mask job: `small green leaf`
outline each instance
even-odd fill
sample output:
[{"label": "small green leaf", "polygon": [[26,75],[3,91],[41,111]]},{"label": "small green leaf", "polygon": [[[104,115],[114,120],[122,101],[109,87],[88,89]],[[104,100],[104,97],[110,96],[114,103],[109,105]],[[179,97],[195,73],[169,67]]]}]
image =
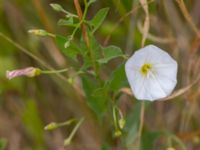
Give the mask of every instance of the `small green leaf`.
[{"label": "small green leaf", "polygon": [[[62,36],[58,36],[57,34],[56,38],[56,42],[58,46],[63,53],[64,54],[68,57],[74,60],[76,60],[76,58],[77,54],[81,53],[79,52],[79,48],[71,41],[70,43],[68,39]],[[68,47],[65,48],[67,42],[69,42],[69,43]]]},{"label": "small green leaf", "polygon": [[142,136],[142,150],[148,150],[146,149],[150,150],[154,150],[155,146],[154,148],[155,142],[161,135],[161,133],[159,132],[144,132],[144,134]]},{"label": "small green leaf", "polygon": [[[84,63],[82,68],[86,69],[92,66],[93,61],[95,61],[95,63],[97,63],[96,60],[98,60],[100,58],[101,54],[101,49],[100,45],[96,40],[94,36],[95,35],[93,35],[89,32],[88,32],[90,44],[90,47],[91,51],[89,50],[84,41],[81,41],[80,44],[81,50],[80,50],[84,60]],[[93,59],[92,61],[91,56],[91,54]]]},{"label": "small green leaf", "polygon": [[[126,119],[126,124],[124,130],[127,134],[124,139],[125,141],[123,142],[125,142],[128,149],[128,150],[133,148],[136,143],[134,142],[137,142],[137,137],[139,128],[140,120],[141,105],[142,103],[141,101],[137,101],[134,105],[131,111],[128,115]],[[147,109],[147,108],[150,104],[150,102],[145,102],[145,109]]]},{"label": "small green leaf", "polygon": [[92,19],[92,20],[89,21],[89,22],[93,27],[93,32],[92,30],[93,34],[100,26],[103,22],[108,13],[109,9],[110,8],[103,8],[101,9],[100,9]]},{"label": "small green leaf", "polygon": [[88,5],[90,5],[95,2],[97,1],[95,0],[89,0]]},{"label": "small green leaf", "polygon": [[125,72],[125,66],[126,65],[122,64],[113,71],[109,80],[110,89],[114,90],[112,91],[117,91],[121,88],[127,86],[128,84]]},{"label": "small green leaf", "polygon": [[101,118],[104,113],[107,109],[108,99],[107,86],[99,87],[95,81],[85,76],[83,76],[82,79],[83,88],[85,92],[87,99],[87,103],[91,109],[95,112],[98,118]]},{"label": "small green leaf", "polygon": [[77,25],[78,24],[74,23],[74,21],[72,17],[71,16],[68,20],[64,19],[61,19],[58,21],[58,25],[63,26],[67,26],[76,27]]},{"label": "small green leaf", "polygon": [[97,60],[100,64],[104,64],[109,62],[111,60],[117,57],[123,57],[124,56],[120,48],[115,46],[108,46],[110,47],[102,48],[104,56],[104,58],[102,58],[98,60]]},{"label": "small green leaf", "polygon": [[101,48],[100,44],[99,44],[94,36],[94,34],[93,36],[90,32],[89,36],[91,45],[91,48],[94,54],[96,60],[98,60],[100,58],[101,54]]}]

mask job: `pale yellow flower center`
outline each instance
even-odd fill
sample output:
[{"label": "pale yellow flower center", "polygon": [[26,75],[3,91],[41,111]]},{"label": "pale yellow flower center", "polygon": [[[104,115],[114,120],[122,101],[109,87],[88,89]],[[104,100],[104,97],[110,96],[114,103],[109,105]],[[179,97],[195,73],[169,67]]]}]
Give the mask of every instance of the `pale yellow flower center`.
[{"label": "pale yellow flower center", "polygon": [[145,64],[141,67],[140,71],[142,75],[147,76],[149,72],[152,68],[152,65],[150,64]]}]

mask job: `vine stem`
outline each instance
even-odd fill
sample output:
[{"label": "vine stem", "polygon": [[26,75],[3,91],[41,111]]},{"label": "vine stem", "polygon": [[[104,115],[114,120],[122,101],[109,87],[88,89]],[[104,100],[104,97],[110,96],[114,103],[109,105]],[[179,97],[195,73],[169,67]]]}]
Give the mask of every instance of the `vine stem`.
[{"label": "vine stem", "polygon": [[[88,48],[89,46],[89,39],[87,34],[86,27],[84,23],[81,21],[85,18],[83,18],[83,14],[79,3],[79,0],[74,0],[74,3],[78,16],[81,23],[82,32],[84,40]],[[87,5],[86,8],[87,10]]]},{"label": "vine stem", "polygon": [[[25,48],[21,46],[21,45],[17,43],[7,36],[1,32],[0,33],[0,37],[1,37],[7,41],[11,44],[13,45],[21,51],[26,54],[30,57],[32,58],[39,63],[44,67],[50,70],[55,70],[54,68],[49,65],[44,61],[36,55],[32,53]],[[83,97],[82,91],[76,86],[73,86],[73,87],[77,92],[78,90],[79,96],[80,94],[79,99],[82,97]],[[58,73],[56,75],[62,80],[66,82],[68,82],[68,79],[64,76]]]},{"label": "vine stem", "polygon": [[[144,47],[145,43],[149,30],[150,22],[149,15],[148,4],[147,0],[141,0],[139,1],[142,6],[144,10],[145,14],[144,28],[143,35],[141,45],[142,49]],[[145,108],[145,101],[143,100],[141,105],[140,116],[140,122],[138,134],[138,141],[139,139],[138,148],[140,150],[141,148],[141,140],[142,132],[144,124],[144,120]]]},{"label": "vine stem", "polygon": [[86,0],[84,0],[85,8],[84,12],[82,12],[80,5],[79,0],[74,0],[74,4],[77,12],[77,16],[78,15],[81,26],[81,27],[83,38],[89,51],[90,59],[91,57],[93,67],[96,75],[97,77],[99,76],[98,69],[96,65],[95,55],[94,54],[91,48],[89,38],[87,32],[87,28],[85,24],[84,25],[84,21],[86,17],[89,5],[88,5]]},{"label": "vine stem", "polygon": [[46,74],[58,73],[62,73],[70,70],[68,69],[70,68],[64,68],[66,69],[56,70],[41,70],[41,73]]},{"label": "vine stem", "polygon": [[142,149],[141,148],[141,139],[142,133],[144,122],[145,107],[145,101],[142,101],[140,112],[140,121],[138,135],[138,141],[139,139],[138,146],[138,150]]},{"label": "vine stem", "polygon": [[1,32],[0,33],[0,37],[1,37],[6,40],[13,45],[19,49],[23,52],[37,61],[42,65],[47,68],[49,69],[53,69],[51,67],[47,65],[44,61],[37,56],[27,50],[17,43],[15,42],[7,36]]}]

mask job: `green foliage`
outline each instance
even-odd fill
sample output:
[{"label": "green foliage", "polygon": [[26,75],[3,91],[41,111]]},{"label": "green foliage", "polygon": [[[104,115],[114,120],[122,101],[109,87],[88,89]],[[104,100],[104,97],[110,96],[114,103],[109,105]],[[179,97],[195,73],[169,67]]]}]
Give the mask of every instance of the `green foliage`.
[{"label": "green foliage", "polygon": [[100,118],[101,118],[107,109],[108,107],[108,101],[109,103],[108,94],[108,90],[106,85],[102,87],[99,86],[96,82],[96,81],[91,79],[86,76],[83,76],[82,78],[82,82],[85,93],[87,97],[87,102],[91,109],[95,112],[99,119]]},{"label": "green foliage", "polygon": [[126,125],[124,129],[124,130],[127,134],[126,139],[125,137],[125,142],[127,147],[131,147],[133,146],[138,134],[139,123],[140,121],[140,115],[141,103],[139,100],[132,109],[132,110],[129,114],[126,120]]},{"label": "green foliage", "polygon": [[157,131],[158,132],[145,132],[142,137],[142,150],[154,150],[155,149],[154,145],[156,140],[161,136],[161,133]]},{"label": "green foliage", "polygon": [[88,22],[92,25],[93,29],[92,32],[94,33],[100,26],[103,22],[107,14],[108,14],[109,8],[103,8],[101,9],[100,9],[92,19],[93,20],[91,20]]},{"label": "green foliage", "polygon": [[62,36],[58,36],[57,34],[56,38],[56,42],[58,46],[65,56],[66,56],[74,60],[76,60],[76,56],[80,53],[79,48],[78,49],[77,45],[72,42],[70,42],[68,47],[66,49],[64,46],[66,42],[68,39]]},{"label": "green foliage", "polygon": [[114,70],[110,76],[109,82],[110,88],[112,91],[117,91],[121,88],[127,86],[128,84],[126,77],[125,70],[125,66],[126,65],[122,64],[120,65]]},{"label": "green foliage", "polygon": [[112,45],[104,48],[102,48],[103,54],[103,58],[96,60],[101,64],[105,64],[109,62],[111,60],[118,57],[123,57],[124,56],[120,48]]},{"label": "green foliage", "polygon": [[95,2],[97,1],[95,0],[89,0],[88,5],[90,5]]},{"label": "green foliage", "polygon": [[58,25],[63,26],[68,26],[75,27],[79,24],[75,23],[74,24],[74,19],[72,17],[68,19],[61,19],[58,21]]}]

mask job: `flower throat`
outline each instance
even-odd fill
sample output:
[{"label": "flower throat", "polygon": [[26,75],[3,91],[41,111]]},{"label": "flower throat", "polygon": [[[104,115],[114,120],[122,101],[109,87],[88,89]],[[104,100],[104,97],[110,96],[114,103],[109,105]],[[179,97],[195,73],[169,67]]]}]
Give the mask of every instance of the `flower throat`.
[{"label": "flower throat", "polygon": [[145,64],[141,67],[140,71],[142,75],[147,76],[148,73],[152,67],[152,65],[150,64]]}]

